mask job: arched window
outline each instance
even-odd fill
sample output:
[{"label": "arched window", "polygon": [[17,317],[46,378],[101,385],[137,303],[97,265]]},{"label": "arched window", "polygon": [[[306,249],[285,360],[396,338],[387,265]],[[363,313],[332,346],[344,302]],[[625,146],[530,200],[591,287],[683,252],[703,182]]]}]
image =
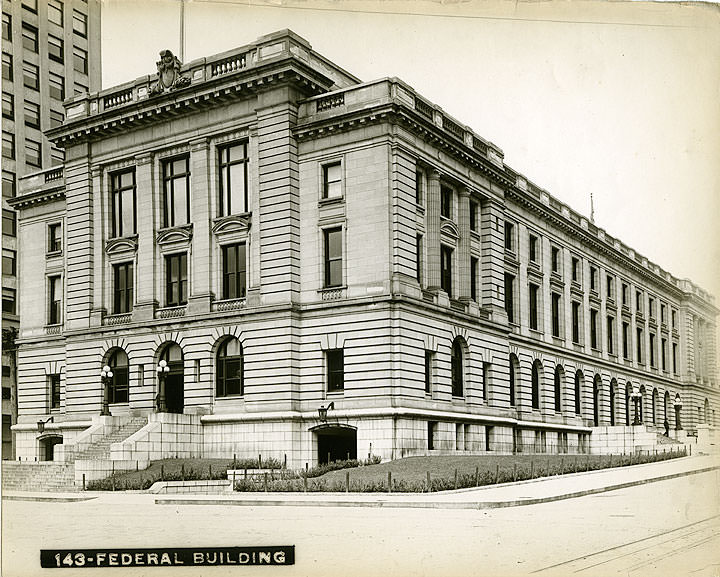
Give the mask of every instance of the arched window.
[{"label": "arched window", "polygon": [[574,390],[575,396],[575,412],[577,415],[581,415],[581,398],[582,384],[584,376],[581,370],[577,370],[575,374]]},{"label": "arched window", "polygon": [[594,378],[593,385],[593,411],[594,425],[599,427],[600,421],[600,393],[602,384],[602,380],[599,374],[596,374]]},{"label": "arched window", "polygon": [[458,397],[462,397],[464,393],[463,386],[464,359],[463,342],[461,337],[456,337],[452,344],[451,359],[452,396]]},{"label": "arched window", "polygon": [[657,423],[657,407],[659,399],[659,394],[657,389],[654,389],[652,395],[652,421],[655,426]]},{"label": "arched window", "polygon": [[119,348],[115,348],[110,351],[107,362],[113,373],[112,378],[110,382],[108,402],[112,404],[115,403],[127,403],[129,400],[129,383],[128,358],[124,350]]},{"label": "arched window", "polygon": [[561,396],[562,384],[564,373],[563,369],[561,365],[557,365],[555,369],[554,380],[554,408],[555,412],[561,412],[562,410]]},{"label": "arched window", "polygon": [[617,381],[613,378],[610,384],[610,425],[613,426],[615,425],[615,410],[617,387]]},{"label": "arched window", "polygon": [[[168,371],[163,373],[164,392],[165,409],[169,412],[174,413],[182,413],[184,409],[184,362],[182,350],[178,344],[174,342],[169,342],[163,346],[159,361],[165,361]],[[162,405],[160,392],[158,394],[158,405]]]},{"label": "arched window", "polygon": [[644,403],[645,394],[646,390],[643,384],[640,388],[640,393],[641,395],[639,401],[639,418],[641,423],[644,423],[644,408],[645,410]]},{"label": "arched window", "polygon": [[664,421],[669,419],[668,418],[668,414],[670,405],[670,396],[669,391],[666,391],[664,395],[664,404],[663,409]]},{"label": "arched window", "polygon": [[707,424],[711,424],[710,407],[709,400],[707,397],[704,402],[704,418],[703,423]]},{"label": "arched window", "polygon": [[516,379],[519,372],[518,367],[519,367],[519,363],[516,356],[512,353],[509,358],[509,386],[510,406],[516,406]]},{"label": "arched window", "polygon": [[629,381],[626,386],[625,400],[626,418],[626,425],[631,425],[631,407],[632,401],[631,396],[632,390],[632,386]]},{"label": "arched window", "polygon": [[241,342],[236,338],[232,337],[223,341],[218,348],[216,370],[216,397],[223,397],[243,394],[243,352]]},{"label": "arched window", "polygon": [[541,376],[542,365],[540,361],[536,360],[533,364],[532,369],[532,380],[531,401],[531,405],[533,409],[540,409],[540,398]]}]

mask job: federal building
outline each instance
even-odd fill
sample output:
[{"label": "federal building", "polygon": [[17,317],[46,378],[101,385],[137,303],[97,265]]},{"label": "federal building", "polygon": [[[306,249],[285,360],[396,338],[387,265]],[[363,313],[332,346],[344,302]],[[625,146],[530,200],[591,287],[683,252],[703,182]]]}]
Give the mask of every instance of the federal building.
[{"label": "federal building", "polygon": [[718,404],[715,298],[689,280],[676,278],[506,164],[501,150],[396,77],[364,82],[312,49],[306,40],[287,30],[263,36],[247,46],[183,64],[168,50],[148,57],[148,76],[65,101],[65,122],[46,133],[52,144],[65,151],[65,164],[24,177],[12,204],[19,212],[20,264],[17,457],[26,461],[104,459],[117,465],[170,457],[274,457],[293,467],[371,455],[387,459],[444,452],[625,452],[713,430]]}]

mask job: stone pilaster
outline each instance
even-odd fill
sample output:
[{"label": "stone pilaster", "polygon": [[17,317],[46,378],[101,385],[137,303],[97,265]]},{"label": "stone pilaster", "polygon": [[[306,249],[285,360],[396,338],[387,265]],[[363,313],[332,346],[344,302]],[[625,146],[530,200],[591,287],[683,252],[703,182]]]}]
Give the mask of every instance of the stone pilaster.
[{"label": "stone pilaster", "polygon": [[496,199],[488,198],[482,201],[481,210],[481,250],[483,257],[481,261],[481,281],[482,307],[490,313],[490,318],[496,321],[507,323],[507,314],[505,310],[504,297],[504,228],[503,205]]},{"label": "stone pilaster", "polygon": [[458,223],[459,233],[457,266],[459,281],[458,285],[459,289],[458,296],[459,300],[464,301],[470,301],[470,285],[471,268],[470,265],[470,190],[464,186],[458,189],[459,202],[458,207]]},{"label": "stone pilaster", "polygon": [[106,312],[105,303],[106,283],[105,273],[104,243],[107,236],[109,202],[103,202],[103,198],[110,198],[104,189],[103,168],[96,166],[91,168],[92,189],[98,192],[93,197],[93,211],[95,215],[95,224],[96,234],[94,238],[93,253],[93,275],[96,280],[92,297],[93,306],[90,315],[90,326],[101,326]]},{"label": "stone pilaster", "polygon": [[149,154],[143,154],[136,157],[136,224],[138,236],[138,244],[136,261],[135,302],[133,313],[133,321],[149,320],[154,318],[154,312],[158,302],[157,295],[158,283],[162,283],[162,273],[161,269],[156,270],[156,249],[155,245],[156,223],[160,223],[159,205],[153,169],[153,156]]},{"label": "stone pilaster", "polygon": [[426,281],[428,290],[436,292],[440,290],[441,280],[440,251],[440,226],[441,220],[440,213],[441,209],[440,192],[440,172],[434,169],[430,169],[427,175],[427,195],[425,221],[425,226],[426,230],[425,239],[426,245],[425,249],[427,261],[426,262]]},{"label": "stone pilaster", "polygon": [[209,143],[207,138],[202,138],[190,142],[191,148],[190,158],[191,178],[191,220],[193,224],[192,250],[189,259],[191,263],[190,271],[190,295],[188,301],[188,314],[199,314],[209,312],[212,298],[212,274],[214,258],[212,238],[212,233],[210,227],[210,204],[211,196],[209,182]]}]

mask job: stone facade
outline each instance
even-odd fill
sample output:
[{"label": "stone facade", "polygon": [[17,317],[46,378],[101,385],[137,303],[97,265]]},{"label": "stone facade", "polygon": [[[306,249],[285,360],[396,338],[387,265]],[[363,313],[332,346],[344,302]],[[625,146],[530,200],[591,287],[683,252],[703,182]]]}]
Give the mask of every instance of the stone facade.
[{"label": "stone facade", "polygon": [[[127,462],[179,455],[276,458],[294,468],[338,458],[378,455],[384,459],[437,452],[589,452],[594,429],[631,425],[630,390],[642,391],[641,418],[651,438],[666,418],[674,429],[677,403],[685,430],[713,420],[720,400],[714,354],[716,308],[713,297],[686,280],[675,279],[505,165],[502,152],[395,78],[363,83],[313,51],[308,43],[287,30],[260,38],[254,44],[182,66],[190,86],[152,95],[153,76],[68,102],[66,123],[48,134],[66,153],[65,170],[26,178],[19,198],[23,291],[18,377],[22,459],[36,460],[42,452],[35,421],[53,418],[45,427],[64,436],[69,422],[89,428],[107,400],[112,417],[150,415],[148,425],[111,449],[112,459]],[[43,239],[51,223],[62,224],[65,251],[47,256]],[[106,393],[99,371],[108,363],[115,373]]]}]

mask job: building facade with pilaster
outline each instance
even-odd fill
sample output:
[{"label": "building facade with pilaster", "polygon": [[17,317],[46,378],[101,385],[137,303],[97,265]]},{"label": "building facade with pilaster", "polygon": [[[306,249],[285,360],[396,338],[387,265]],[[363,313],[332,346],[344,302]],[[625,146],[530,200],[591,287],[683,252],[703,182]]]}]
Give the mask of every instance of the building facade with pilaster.
[{"label": "building facade with pilaster", "polygon": [[[18,455],[29,460],[68,453],[88,429],[147,416],[148,424],[111,450],[117,460],[183,456],[268,456],[298,467],[334,459],[378,455],[385,459],[436,452],[601,452],[608,435],[657,434],[667,420],[674,436],[702,425],[713,426],[720,398],[716,375],[714,298],[691,282],[673,277],[506,165],[501,151],[396,78],[363,83],[318,53],[294,33],[282,30],[241,48],[180,66],[166,50],[161,54],[158,73],[66,103],[66,122],[47,135],[66,155],[64,167],[25,177],[14,205],[20,212],[22,300],[18,375],[19,393]],[[64,250],[49,255],[45,238],[60,223]]]}]

